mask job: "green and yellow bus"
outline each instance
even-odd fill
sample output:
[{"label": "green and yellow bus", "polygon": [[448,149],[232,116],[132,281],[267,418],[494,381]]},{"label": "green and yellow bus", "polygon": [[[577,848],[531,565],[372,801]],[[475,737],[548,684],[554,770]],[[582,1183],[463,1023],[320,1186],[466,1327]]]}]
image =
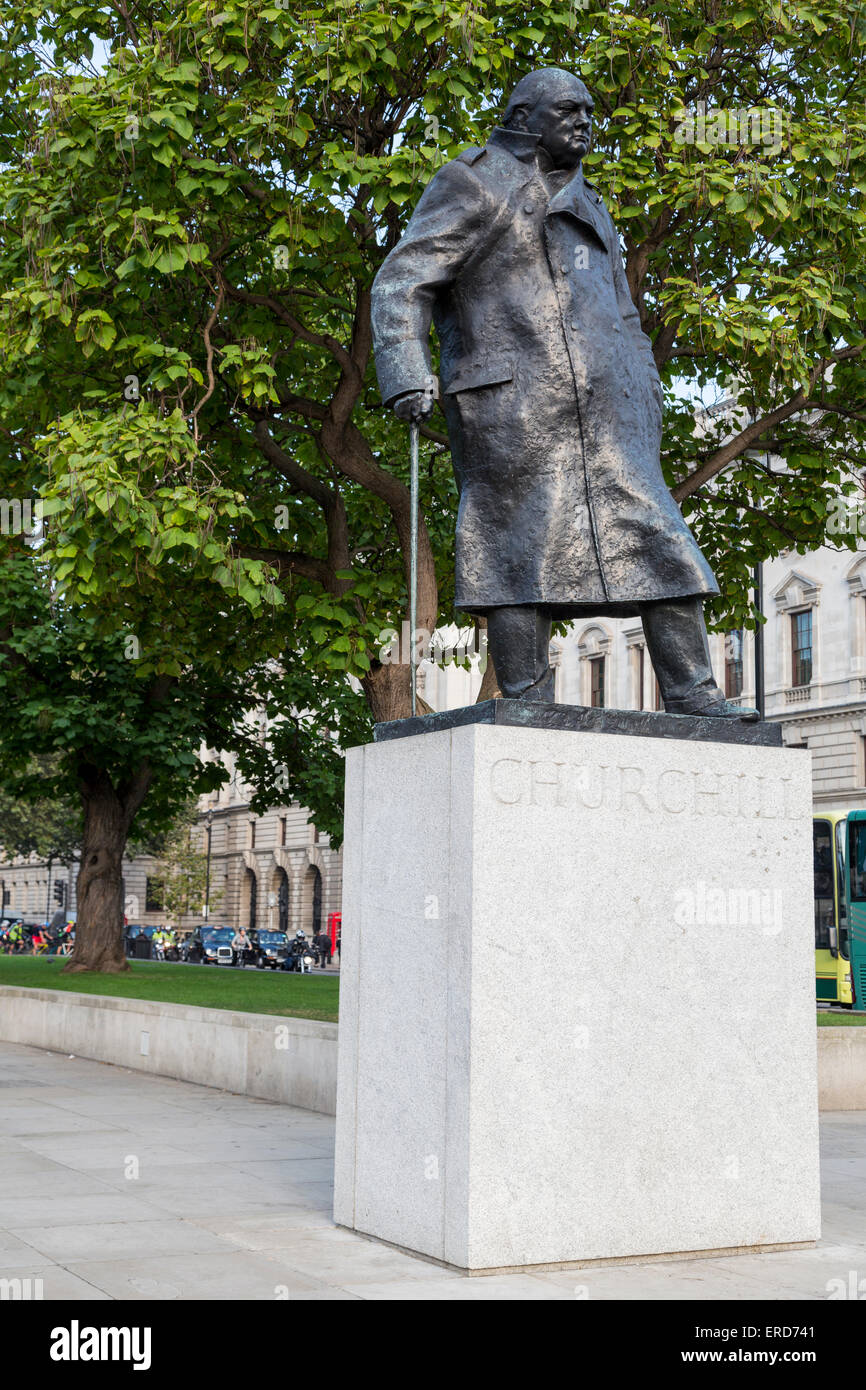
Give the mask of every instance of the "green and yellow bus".
[{"label": "green and yellow bus", "polygon": [[853,1006],[860,1010],[866,1009],[866,810],[857,810],[848,813],[847,819],[846,868],[847,944],[853,993]]},{"label": "green and yellow bus", "polygon": [[866,809],[847,812],[825,811],[813,817],[813,856],[815,915],[816,997],[819,1003],[837,1004],[847,1008],[866,1008]]}]

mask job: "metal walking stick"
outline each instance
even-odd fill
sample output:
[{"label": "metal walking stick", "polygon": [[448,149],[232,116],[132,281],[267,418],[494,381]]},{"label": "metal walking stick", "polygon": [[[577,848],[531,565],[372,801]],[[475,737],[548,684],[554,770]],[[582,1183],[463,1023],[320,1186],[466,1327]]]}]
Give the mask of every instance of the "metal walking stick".
[{"label": "metal walking stick", "polygon": [[[418,574],[417,569],[419,495],[419,453],[420,417],[410,420],[410,507],[411,511],[410,530],[410,671],[411,693],[411,717],[417,714],[417,647],[416,643]],[[435,378],[428,376],[423,393],[422,416],[428,413],[434,396]]]},{"label": "metal walking stick", "polygon": [[419,439],[420,429],[418,420],[413,419],[410,423],[410,507],[411,511],[410,530],[410,671],[411,693],[411,716],[415,717],[417,710],[417,655],[415,637],[417,622],[417,566],[419,483]]}]

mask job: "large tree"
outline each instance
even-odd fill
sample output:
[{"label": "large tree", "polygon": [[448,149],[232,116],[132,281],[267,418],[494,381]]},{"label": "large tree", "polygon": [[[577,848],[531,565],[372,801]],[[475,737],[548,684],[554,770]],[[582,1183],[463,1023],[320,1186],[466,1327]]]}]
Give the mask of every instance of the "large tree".
[{"label": "large tree", "polygon": [[[153,673],[154,656],[138,651],[138,638],[102,632],[102,619],[71,603],[57,590],[51,566],[34,551],[8,540],[0,556],[0,707],[4,710],[0,746],[0,786],[17,800],[25,818],[28,803],[79,807],[81,857],[77,881],[77,925],[75,949],[64,969],[118,971],[128,969],[122,949],[123,895],[122,861],[132,826],[140,837],[167,827],[190,796],[218,787],[227,775],[223,762],[202,759],[201,749],[242,745],[256,698],[245,666],[237,670],[237,657],[252,646],[242,610],[234,614],[235,638],[231,637],[229,615],[211,614],[211,626],[220,639],[218,662],[202,636],[206,616],[200,613],[198,630],[190,621],[193,604],[180,621],[164,611],[165,639],[177,662],[177,673]],[[9,815],[0,824],[21,851],[27,842],[14,839],[15,818]],[[200,658],[194,661],[187,648],[191,637],[200,641]],[[40,853],[51,847],[31,836],[33,849]],[[38,777],[32,774],[36,758],[41,764]]]}]

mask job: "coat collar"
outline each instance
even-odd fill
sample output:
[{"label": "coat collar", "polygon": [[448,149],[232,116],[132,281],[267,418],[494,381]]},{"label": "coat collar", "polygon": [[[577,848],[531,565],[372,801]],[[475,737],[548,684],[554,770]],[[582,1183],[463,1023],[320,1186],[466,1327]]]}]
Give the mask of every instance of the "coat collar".
[{"label": "coat collar", "polygon": [[601,197],[585,183],[582,170],[578,169],[576,175],[549,200],[548,207],[548,215],[559,213],[571,216],[588,228],[594,233],[602,249],[608,251],[609,232]]},{"label": "coat collar", "polygon": [[[549,199],[547,213],[570,215],[590,229],[595,235],[603,249],[607,250],[607,230],[601,198],[585,181],[580,165],[571,180]],[[537,160],[537,154],[540,137],[534,133],[512,130],[502,127],[495,127],[488,140],[488,146],[505,151],[523,164],[532,166],[534,172],[540,176]]]},{"label": "coat collar", "polygon": [[509,129],[505,127],[497,126],[492,131],[488,140],[488,145],[504,149],[522,162],[535,165],[537,151],[540,138],[537,134]]}]

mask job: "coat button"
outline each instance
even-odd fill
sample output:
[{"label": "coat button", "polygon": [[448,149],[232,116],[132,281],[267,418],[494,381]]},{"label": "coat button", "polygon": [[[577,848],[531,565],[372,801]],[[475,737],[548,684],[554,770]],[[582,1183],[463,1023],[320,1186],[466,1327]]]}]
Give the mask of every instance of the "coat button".
[{"label": "coat button", "polygon": [[530,203],[525,203],[523,210],[525,214],[531,214],[534,210],[534,204]]},{"label": "coat button", "polygon": [[563,275],[568,274],[568,268],[567,264],[562,264],[560,268]]},{"label": "coat button", "polygon": [[572,321],[571,326],[572,330],[578,331],[579,327],[579,323],[576,321]]}]

